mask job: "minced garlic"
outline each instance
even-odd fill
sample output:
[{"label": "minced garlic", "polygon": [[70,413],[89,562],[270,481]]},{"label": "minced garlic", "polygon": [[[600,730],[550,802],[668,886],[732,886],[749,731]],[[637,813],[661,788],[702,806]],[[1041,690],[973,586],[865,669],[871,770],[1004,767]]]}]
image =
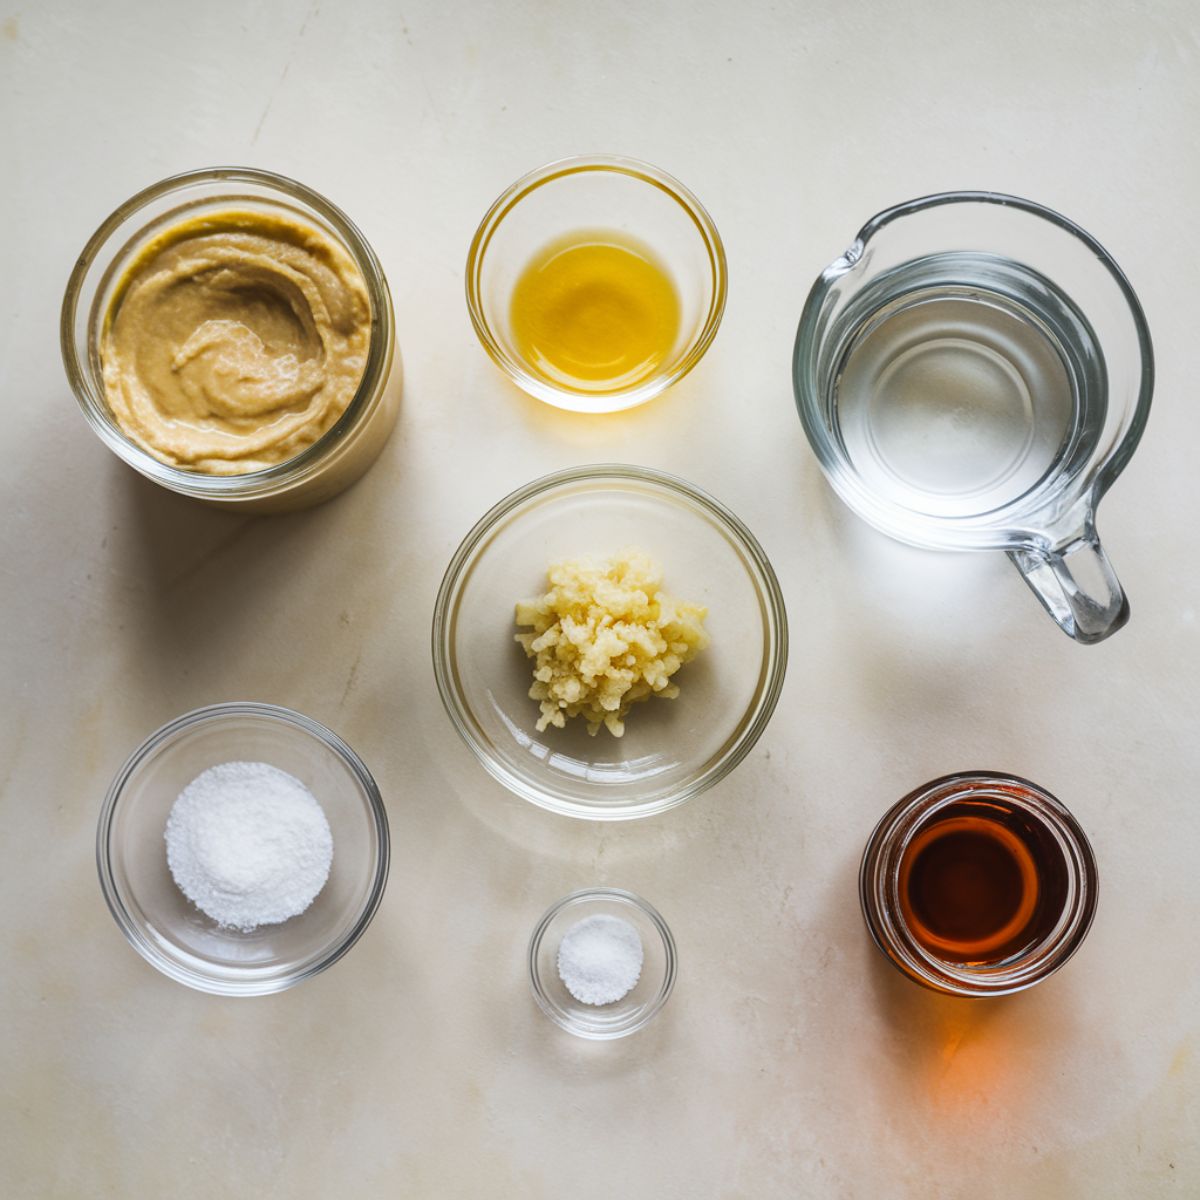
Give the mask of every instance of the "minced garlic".
[{"label": "minced garlic", "polygon": [[583,716],[593,736],[602,724],[616,737],[624,735],[624,718],[634,703],[655,695],[672,700],[679,695],[679,687],[668,680],[710,642],[702,626],[708,609],[672,598],[662,590],[663,572],[645,553],[630,551],[610,560],[581,559],[553,563],[547,571],[549,590],[538,598],[516,604],[516,625],[533,629],[515,636],[529,657],[536,659],[530,697],[540,702],[541,714],[536,727],[540,733],[550,725],[562,728],[568,717]]}]

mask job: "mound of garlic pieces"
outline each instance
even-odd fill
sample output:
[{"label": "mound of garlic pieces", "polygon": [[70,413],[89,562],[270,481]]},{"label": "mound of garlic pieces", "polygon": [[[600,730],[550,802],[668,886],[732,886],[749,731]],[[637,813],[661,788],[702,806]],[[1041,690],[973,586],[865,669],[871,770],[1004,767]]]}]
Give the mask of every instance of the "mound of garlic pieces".
[{"label": "mound of garlic pieces", "polygon": [[584,717],[589,734],[595,735],[602,724],[616,738],[624,735],[624,718],[636,702],[655,696],[674,700],[680,688],[669,681],[674,674],[710,643],[703,626],[707,608],[678,600],[663,592],[663,570],[644,553],[628,551],[610,560],[580,559],[553,563],[547,570],[549,589],[540,597],[516,604],[516,625],[532,629],[515,636],[535,665],[530,697],[540,702],[541,715],[536,727],[540,733],[550,725],[564,728],[567,718]]}]

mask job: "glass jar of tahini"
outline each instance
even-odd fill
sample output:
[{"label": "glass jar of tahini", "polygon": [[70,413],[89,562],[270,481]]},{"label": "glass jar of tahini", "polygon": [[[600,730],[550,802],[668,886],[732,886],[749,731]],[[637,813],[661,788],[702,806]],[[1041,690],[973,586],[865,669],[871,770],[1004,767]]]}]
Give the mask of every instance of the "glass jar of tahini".
[{"label": "glass jar of tahini", "polygon": [[[357,481],[378,457],[398,416],[402,375],[395,340],[393,309],[387,281],[375,253],[350,219],[328,200],[296,181],[256,168],[209,168],[172,176],[141,191],[111,214],[88,241],[69,279],[61,313],[61,344],[67,375],[87,421],[109,449],[141,474],[169,490],[226,509],[257,513],[295,510],[324,502]],[[277,462],[257,455],[242,467],[215,459],[214,469],[159,450],[142,435],[135,420],[119,419],[112,403],[111,376],[106,379],[104,356],[115,318],[130,289],[130,277],[163,246],[169,251],[184,233],[232,227],[234,243],[263,230],[279,229],[291,245],[316,247],[315,284],[282,270],[279,283],[259,274],[248,279],[251,305],[277,305],[279,322],[305,326],[311,316],[302,310],[306,291],[321,305],[326,267],[341,264],[353,279],[361,323],[353,360],[359,380],[346,386],[344,409],[324,417],[313,430],[297,432],[292,416],[305,405],[305,379],[298,382],[298,401],[280,410],[290,433]],[[208,381],[231,378],[218,343],[230,330],[224,322],[210,320],[204,330],[195,331],[175,357],[163,357],[162,371],[172,384],[180,363],[215,354]],[[229,261],[218,256],[201,264],[207,293],[236,291],[240,281],[218,275]],[[233,329],[252,355],[269,359],[256,332]],[[271,389],[276,364],[268,361],[248,386]],[[254,425],[236,412],[222,432]],[[203,417],[199,425],[222,425],[221,419]],[[297,371],[294,354],[284,370]],[[270,407],[254,393],[251,403]],[[219,395],[213,410],[222,411]]]}]

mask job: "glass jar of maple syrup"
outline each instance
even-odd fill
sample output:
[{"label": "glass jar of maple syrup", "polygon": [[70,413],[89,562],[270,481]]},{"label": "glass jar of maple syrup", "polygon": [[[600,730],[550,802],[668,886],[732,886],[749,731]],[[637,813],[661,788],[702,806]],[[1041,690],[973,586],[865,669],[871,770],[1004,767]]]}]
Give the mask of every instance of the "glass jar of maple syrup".
[{"label": "glass jar of maple syrup", "polygon": [[1091,925],[1097,898],[1097,869],[1091,847],[1074,817],[1054,796],[1025,779],[989,772],[970,772],[942,777],[903,797],[879,822],[866,847],[860,873],[860,897],[868,929],[880,950],[908,977],[937,991],[962,996],[1000,995],[1022,990],[1052,974],[1077,949]]}]

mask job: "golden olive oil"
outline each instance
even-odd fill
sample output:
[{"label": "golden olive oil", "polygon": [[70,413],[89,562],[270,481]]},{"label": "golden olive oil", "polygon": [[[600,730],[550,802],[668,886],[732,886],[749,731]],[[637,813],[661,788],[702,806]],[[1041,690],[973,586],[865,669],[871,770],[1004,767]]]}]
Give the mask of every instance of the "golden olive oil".
[{"label": "golden olive oil", "polygon": [[553,386],[588,392],[607,392],[631,387],[649,378],[672,354],[679,334],[681,318],[678,293],[666,268],[649,247],[625,234],[604,230],[580,230],[553,240],[536,253],[519,276],[511,299],[510,320],[515,349],[528,366]]}]

